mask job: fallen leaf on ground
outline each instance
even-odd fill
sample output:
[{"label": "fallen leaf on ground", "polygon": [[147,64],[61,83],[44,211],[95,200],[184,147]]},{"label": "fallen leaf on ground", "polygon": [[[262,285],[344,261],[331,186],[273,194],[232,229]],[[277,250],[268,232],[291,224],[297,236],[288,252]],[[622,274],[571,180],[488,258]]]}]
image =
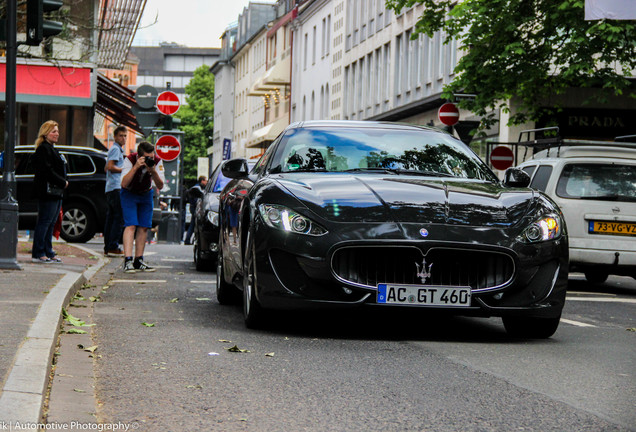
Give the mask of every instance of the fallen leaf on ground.
[{"label": "fallen leaf on ground", "polygon": [[143,322],[141,323],[143,326],[150,327],[154,327],[155,325],[155,323],[151,323]]},{"label": "fallen leaf on ground", "polygon": [[218,342],[227,343],[231,343],[231,341],[230,340],[220,339],[219,338]]},{"label": "fallen leaf on ground", "polygon": [[79,393],[83,393],[86,391],[84,390],[83,390],[75,388],[74,391]]},{"label": "fallen leaf on ground", "polygon": [[239,349],[237,345],[233,345],[235,346],[228,348],[224,348],[227,350],[231,352],[249,353],[250,351],[246,349]]},{"label": "fallen leaf on ground", "polygon": [[204,388],[200,385],[199,384],[195,385],[190,385],[186,386],[186,388],[191,389],[200,389]]},{"label": "fallen leaf on ground", "polygon": [[636,332],[636,328],[628,328],[625,330],[632,332]]},{"label": "fallen leaf on ground", "polygon": [[96,345],[89,347],[84,349],[84,351],[92,353],[99,347]]},{"label": "fallen leaf on ground", "polygon": [[212,299],[208,298],[196,298],[197,301],[209,301]]},{"label": "fallen leaf on ground", "polygon": [[179,298],[174,298],[170,300],[170,303],[177,303],[179,300]]},{"label": "fallen leaf on ground", "polygon": [[265,356],[270,357],[274,357],[275,353],[273,352],[265,354]]}]

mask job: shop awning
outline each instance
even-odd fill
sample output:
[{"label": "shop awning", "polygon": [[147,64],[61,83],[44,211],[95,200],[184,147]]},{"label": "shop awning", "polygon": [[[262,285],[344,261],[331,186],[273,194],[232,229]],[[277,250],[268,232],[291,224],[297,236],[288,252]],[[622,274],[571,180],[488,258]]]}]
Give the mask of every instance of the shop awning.
[{"label": "shop awning", "polygon": [[120,69],[124,67],[125,61],[141,19],[147,0],[101,0],[99,18],[98,34],[97,59],[98,66],[103,68]]},{"label": "shop awning", "polygon": [[283,117],[274,122],[254,131],[251,136],[247,144],[247,147],[255,147],[263,143],[270,142],[274,140],[289,124],[287,117]]},{"label": "shop awning", "polygon": [[96,73],[97,79],[97,99],[95,105],[96,111],[109,120],[120,125],[123,125],[141,134],[142,132],[135,116],[131,110],[132,106],[136,104],[134,97],[135,93],[131,90],[111,80],[100,73]]}]

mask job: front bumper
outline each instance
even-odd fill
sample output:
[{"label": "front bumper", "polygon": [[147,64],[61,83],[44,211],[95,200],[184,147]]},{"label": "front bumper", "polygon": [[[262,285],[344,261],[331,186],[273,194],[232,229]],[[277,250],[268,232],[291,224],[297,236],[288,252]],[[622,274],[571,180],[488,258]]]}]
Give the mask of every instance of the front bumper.
[{"label": "front bumper", "polygon": [[[542,317],[558,317],[564,305],[568,271],[567,238],[535,245],[516,244],[511,247],[489,244],[476,245],[463,242],[417,241],[389,239],[349,239],[338,242],[325,239],[294,235],[266,229],[256,236],[256,261],[258,284],[257,298],[263,307],[275,309],[376,306],[381,307],[416,307],[430,309],[425,306],[396,306],[381,305],[376,302],[377,286],[349,282],[336,274],[332,261],[334,254],[345,247],[373,247],[391,245],[391,247],[416,248],[424,255],[436,248],[455,249],[465,251],[505,254],[514,264],[513,276],[487,287],[482,286],[473,289],[471,306],[459,308],[433,308],[463,315],[492,316],[520,315]],[[395,281],[378,280],[382,282],[394,283]],[[412,265],[414,275],[417,268]]]}]

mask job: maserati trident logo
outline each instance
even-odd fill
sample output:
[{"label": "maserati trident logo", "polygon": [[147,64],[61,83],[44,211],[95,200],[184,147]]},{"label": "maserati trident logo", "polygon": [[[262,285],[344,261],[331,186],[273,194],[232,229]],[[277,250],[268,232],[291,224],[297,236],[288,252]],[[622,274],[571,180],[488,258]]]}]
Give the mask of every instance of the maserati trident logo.
[{"label": "maserati trident logo", "polygon": [[431,270],[433,263],[432,263],[427,267],[425,258],[424,258],[421,267],[417,262],[415,263],[417,270],[416,276],[420,278],[422,284],[426,284],[426,280],[431,277]]}]

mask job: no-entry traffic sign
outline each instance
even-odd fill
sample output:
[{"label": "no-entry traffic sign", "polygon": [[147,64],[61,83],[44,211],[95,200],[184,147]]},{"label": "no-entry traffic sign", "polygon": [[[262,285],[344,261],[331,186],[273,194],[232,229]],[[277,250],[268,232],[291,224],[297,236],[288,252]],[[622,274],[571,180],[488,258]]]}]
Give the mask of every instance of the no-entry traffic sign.
[{"label": "no-entry traffic sign", "polygon": [[175,92],[169,91],[164,91],[157,96],[156,105],[158,110],[162,113],[166,115],[170,115],[175,114],[178,110],[180,106],[180,102],[178,97]]},{"label": "no-entry traffic sign", "polygon": [[438,115],[439,120],[445,125],[452,126],[458,123],[459,119],[459,110],[455,104],[451,103],[445,103],[439,108]]},{"label": "no-entry traffic sign", "polygon": [[490,157],[490,161],[493,167],[498,170],[504,170],[512,166],[514,161],[514,156],[512,151],[509,147],[501,146],[496,146],[492,151]]},{"label": "no-entry traffic sign", "polygon": [[161,159],[167,162],[173,161],[179,156],[181,149],[180,143],[176,137],[171,135],[162,135],[157,141],[155,147],[156,152]]}]

